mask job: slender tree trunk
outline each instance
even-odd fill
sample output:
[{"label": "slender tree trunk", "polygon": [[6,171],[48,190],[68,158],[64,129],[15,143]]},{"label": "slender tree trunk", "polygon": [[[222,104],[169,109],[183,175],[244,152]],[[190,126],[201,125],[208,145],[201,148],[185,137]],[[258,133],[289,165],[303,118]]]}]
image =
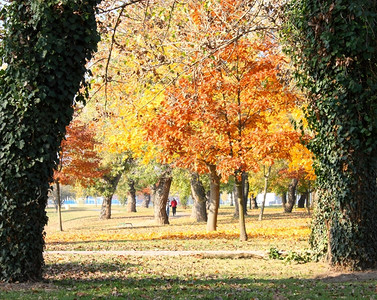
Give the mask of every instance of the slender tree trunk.
[{"label": "slender tree trunk", "polygon": [[232,191],[230,194],[230,206],[234,206],[234,194]]},{"label": "slender tree trunk", "polygon": [[100,219],[110,219],[111,217],[111,206],[112,198],[115,192],[120,179],[122,175],[122,172],[118,172],[117,174],[113,175],[105,175],[103,179],[106,182],[106,186],[104,196],[104,201],[103,199],[100,215]]},{"label": "slender tree trunk", "polygon": [[217,173],[216,169],[216,165],[209,165],[210,175],[210,187],[209,208],[207,224],[207,232],[216,231],[217,227],[217,218],[219,205],[220,193],[220,177]]},{"label": "slender tree trunk", "polygon": [[235,203],[234,208],[234,213],[233,217],[235,218],[239,218],[239,204],[237,198],[238,200],[237,187],[235,182],[232,194],[234,195],[234,200],[235,198],[234,205]]},{"label": "slender tree trunk", "polygon": [[298,179],[294,177],[289,185],[288,190],[287,204],[284,207],[284,212],[289,213],[291,213],[295,204],[296,200],[296,190],[298,182]]},{"label": "slender tree trunk", "polygon": [[191,218],[196,220],[198,222],[206,222],[207,220],[207,214],[206,207],[207,199],[204,187],[197,172],[192,172],[191,175],[191,191],[193,199],[193,204]]},{"label": "slender tree trunk", "polygon": [[148,208],[151,201],[151,194],[149,193],[143,193],[143,201],[141,205],[142,207],[147,208]]},{"label": "slender tree trunk", "polygon": [[239,219],[240,237],[240,241],[247,241],[248,238],[246,230],[245,221],[244,202],[242,178],[240,181],[239,177],[241,177],[241,175],[236,173],[235,175],[236,197],[236,203],[238,203],[239,211]]},{"label": "slender tree trunk", "polygon": [[154,183],[151,187],[151,201],[153,205],[154,206],[156,194],[157,186],[156,182],[155,185]]},{"label": "slender tree trunk", "polygon": [[268,188],[269,178],[271,171],[271,166],[269,166],[267,172],[265,170],[265,166],[264,169],[264,182],[265,180],[263,195],[263,199],[261,209],[259,216],[259,221],[261,221],[263,220],[263,216],[265,205],[266,197]]},{"label": "slender tree trunk", "polygon": [[166,211],[166,206],[170,190],[171,182],[172,182],[171,169],[169,166],[163,173],[159,179],[156,185],[156,190],[154,202],[154,218],[156,223],[160,225],[169,224],[168,217]]},{"label": "slender tree trunk", "polygon": [[243,172],[242,175],[242,180],[243,198],[243,202],[244,214],[247,215],[247,207],[249,192],[249,185],[248,174],[247,172]]},{"label": "slender tree trunk", "polygon": [[136,195],[135,182],[133,179],[129,179],[128,182],[129,190],[128,195],[127,208],[127,212],[136,212]]},{"label": "slender tree trunk", "polygon": [[57,197],[56,195],[57,201],[58,218],[59,222],[59,230],[62,231],[63,231],[62,223],[61,206],[62,203],[61,198],[60,182],[58,181],[56,181],[56,189]]}]

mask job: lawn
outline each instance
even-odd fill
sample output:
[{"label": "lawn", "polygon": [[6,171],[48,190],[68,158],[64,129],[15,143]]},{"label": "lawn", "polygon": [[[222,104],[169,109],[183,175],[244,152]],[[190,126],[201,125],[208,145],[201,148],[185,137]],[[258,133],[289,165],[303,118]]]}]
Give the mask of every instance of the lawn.
[{"label": "lawn", "polygon": [[[360,273],[338,273],[330,269],[325,262],[313,262],[299,263],[293,259],[303,257],[295,253],[301,253],[308,248],[308,226],[310,219],[305,211],[296,210],[291,214],[283,214],[280,208],[267,208],[263,222],[257,221],[257,211],[249,212],[247,219],[247,230],[249,234],[249,241],[241,243],[238,239],[238,222],[233,217],[233,208],[223,206],[220,210],[218,232],[213,234],[206,234],[204,223],[197,224],[190,219],[190,210],[179,209],[177,217],[170,219],[171,225],[155,226],[152,216],[153,209],[141,209],[136,213],[126,213],[124,207],[114,207],[113,212],[113,219],[104,221],[98,219],[99,209],[94,207],[85,209],[72,208],[63,212],[63,224],[64,232],[59,232],[56,213],[52,210],[48,211],[50,220],[46,230],[45,281],[40,283],[18,284],[0,284],[0,299],[376,299],[377,287],[376,272],[372,271]],[[114,254],[110,252],[99,252],[92,254],[69,253],[59,254],[48,252],[59,250],[167,250],[175,251],[187,250],[244,250],[263,251],[268,254],[272,247],[289,254],[292,260],[267,258],[209,257],[199,254],[187,256],[165,256],[156,254],[152,256]]]}]

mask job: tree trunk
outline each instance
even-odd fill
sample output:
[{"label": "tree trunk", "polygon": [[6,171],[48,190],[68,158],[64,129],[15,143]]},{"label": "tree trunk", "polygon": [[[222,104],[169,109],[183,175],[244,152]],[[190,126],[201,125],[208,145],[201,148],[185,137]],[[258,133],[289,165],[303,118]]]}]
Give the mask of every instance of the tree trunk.
[{"label": "tree trunk", "polygon": [[151,194],[149,193],[143,193],[143,201],[141,205],[142,207],[147,208],[148,208],[151,201]]},{"label": "tree trunk", "polygon": [[271,171],[271,166],[269,166],[266,174],[265,167],[264,168],[264,182],[265,180],[263,195],[263,199],[261,209],[259,216],[259,221],[262,221],[263,217],[264,210],[265,206],[266,197],[268,188],[269,178]]},{"label": "tree trunk", "polygon": [[155,185],[154,183],[151,187],[151,201],[153,205],[154,206],[156,194],[157,186],[156,182]]},{"label": "tree trunk", "polygon": [[230,194],[230,206],[234,206],[234,194],[232,191]]},{"label": "tree trunk", "polygon": [[209,208],[207,224],[207,232],[216,231],[217,227],[217,218],[219,205],[220,193],[220,177],[217,173],[216,169],[216,165],[209,165],[210,175],[210,187]]},{"label": "tree trunk", "polygon": [[160,177],[156,185],[156,190],[154,202],[154,219],[156,223],[160,225],[169,224],[168,217],[166,211],[166,206],[170,190],[171,182],[172,182],[171,169],[169,166],[163,173]]},{"label": "tree trunk", "polygon": [[242,180],[243,198],[243,202],[244,214],[247,215],[247,207],[249,192],[249,185],[248,174],[247,172],[243,172],[242,175]]},{"label": "tree trunk", "polygon": [[56,190],[57,196],[56,195],[57,203],[58,216],[59,226],[59,230],[62,231],[63,231],[62,223],[61,206],[62,203],[61,198],[60,182],[58,181],[56,181],[56,185],[57,191]]},{"label": "tree trunk", "polygon": [[301,194],[299,199],[297,203],[297,207],[300,208],[305,208],[305,204],[307,197],[307,193],[302,193],[304,194]]},{"label": "tree trunk", "polygon": [[111,206],[112,198],[115,192],[120,179],[122,175],[122,171],[120,171],[114,175],[109,174],[104,176],[103,178],[106,184],[104,195],[104,201],[103,199],[100,215],[100,219],[110,219],[111,217]]},{"label": "tree trunk", "polygon": [[133,179],[129,179],[128,182],[129,190],[128,195],[127,208],[127,212],[136,212],[136,197],[135,182]]},{"label": "tree trunk", "polygon": [[255,194],[252,194],[250,200],[250,209],[258,209],[257,198],[257,197],[253,195]]},{"label": "tree trunk", "polygon": [[282,205],[284,209],[285,212],[285,208],[287,205],[287,192],[286,194],[285,192],[281,194],[282,201]]},{"label": "tree trunk", "polygon": [[193,204],[191,218],[196,220],[198,222],[206,222],[207,220],[207,214],[206,207],[207,199],[204,187],[201,181],[200,180],[199,174],[195,172],[191,172],[191,191],[193,199]]},{"label": "tree trunk", "polygon": [[235,173],[236,199],[236,203],[238,203],[239,211],[239,219],[240,237],[240,241],[247,241],[248,238],[246,230],[245,221],[244,202],[242,178],[240,181],[239,177],[243,175]]},{"label": "tree trunk", "polygon": [[296,200],[296,190],[298,182],[298,179],[294,178],[293,178],[288,188],[288,197],[286,205],[284,207],[284,212],[289,213],[291,213],[295,204]]},{"label": "tree trunk", "polygon": [[237,198],[238,200],[238,197],[236,184],[235,182],[232,194],[234,195],[234,200],[235,198],[234,205],[235,203],[234,208],[234,213],[233,217],[235,218],[239,218],[239,204]]}]

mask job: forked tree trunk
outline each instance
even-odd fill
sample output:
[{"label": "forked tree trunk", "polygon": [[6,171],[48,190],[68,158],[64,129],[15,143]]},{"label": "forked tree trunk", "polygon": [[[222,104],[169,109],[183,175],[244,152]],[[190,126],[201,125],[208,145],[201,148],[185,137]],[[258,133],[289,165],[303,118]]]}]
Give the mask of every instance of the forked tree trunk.
[{"label": "forked tree trunk", "polygon": [[284,212],[289,213],[291,213],[295,204],[296,200],[296,190],[298,182],[298,180],[297,178],[293,178],[290,183],[288,188],[287,201],[286,205],[284,207]]},{"label": "forked tree trunk", "polygon": [[135,182],[133,179],[129,179],[128,182],[129,191],[128,192],[127,210],[127,212],[136,212],[136,197]]},{"label": "forked tree trunk", "polygon": [[191,175],[191,192],[193,199],[193,204],[191,218],[196,220],[198,222],[206,222],[207,220],[207,211],[206,209],[207,199],[204,187],[197,172],[192,172]]},{"label": "forked tree trunk", "polygon": [[243,188],[242,179],[239,179],[240,175],[236,174],[235,173],[236,199],[236,203],[238,203],[239,211],[239,219],[240,237],[240,241],[247,241],[248,238],[246,230],[245,221],[244,201],[243,194]]},{"label": "forked tree trunk", "polygon": [[160,177],[156,185],[156,191],[154,201],[154,219],[156,223],[160,225],[169,224],[168,215],[167,217],[166,209],[166,205],[167,203],[170,190],[171,183],[172,181],[171,170],[169,167]]},{"label": "forked tree trunk", "polygon": [[110,219],[111,217],[111,206],[112,198],[115,192],[120,179],[122,175],[122,173],[120,172],[114,175],[105,175],[103,179],[106,183],[106,185],[104,195],[104,201],[103,199],[100,215],[100,219]]},{"label": "forked tree trunk", "polygon": [[210,175],[210,191],[209,204],[207,226],[207,232],[216,231],[217,227],[217,220],[219,204],[220,194],[220,177],[217,173],[216,169],[216,165],[209,165]]},{"label": "forked tree trunk", "polygon": [[263,199],[261,209],[259,216],[259,221],[262,221],[263,219],[264,210],[265,206],[266,197],[268,188],[269,178],[271,171],[271,166],[269,166],[267,172],[266,171],[264,166],[264,184]]}]

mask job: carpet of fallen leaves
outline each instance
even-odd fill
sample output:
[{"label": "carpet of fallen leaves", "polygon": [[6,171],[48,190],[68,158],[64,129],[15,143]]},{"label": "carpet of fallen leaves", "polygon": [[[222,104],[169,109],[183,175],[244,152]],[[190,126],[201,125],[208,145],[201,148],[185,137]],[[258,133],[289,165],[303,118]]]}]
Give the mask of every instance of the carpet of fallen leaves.
[{"label": "carpet of fallen leaves", "polygon": [[46,240],[47,250],[149,250],[153,249],[164,250],[222,250],[247,249],[251,250],[268,249],[272,246],[280,248],[279,244],[289,248],[293,245],[302,246],[307,243],[310,231],[309,227],[310,219],[305,211],[297,211],[291,214],[284,214],[278,209],[266,209],[264,221],[257,221],[258,211],[250,211],[246,219],[246,224],[249,241],[245,243],[239,243],[239,233],[238,220],[234,218],[232,208],[221,208],[219,216],[217,232],[206,232],[206,223],[197,223],[190,219],[190,210],[180,210],[175,218],[170,218],[170,225],[158,226],[153,222],[153,209],[145,209],[133,214],[118,209],[110,220],[99,220],[97,210],[83,210],[77,209],[65,211],[63,215],[63,231],[58,230],[56,213],[50,212],[50,222],[46,229]]}]

